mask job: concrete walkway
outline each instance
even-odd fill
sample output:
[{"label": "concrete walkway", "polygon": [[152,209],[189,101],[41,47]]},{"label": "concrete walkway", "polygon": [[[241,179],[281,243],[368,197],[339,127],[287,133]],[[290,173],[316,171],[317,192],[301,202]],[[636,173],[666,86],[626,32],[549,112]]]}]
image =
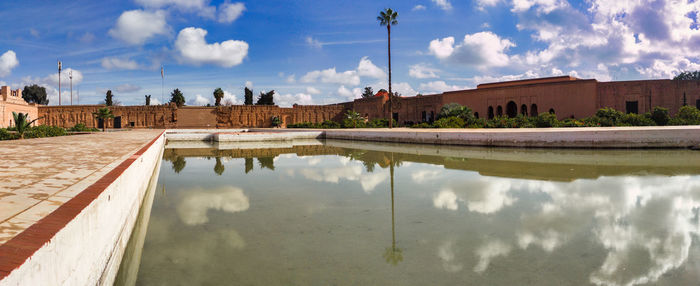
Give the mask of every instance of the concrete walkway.
[{"label": "concrete walkway", "polygon": [[94,183],[155,138],[161,134],[162,130],[135,130],[131,131],[114,132],[35,139],[4,141],[0,141],[0,246],[27,228],[47,215]]}]

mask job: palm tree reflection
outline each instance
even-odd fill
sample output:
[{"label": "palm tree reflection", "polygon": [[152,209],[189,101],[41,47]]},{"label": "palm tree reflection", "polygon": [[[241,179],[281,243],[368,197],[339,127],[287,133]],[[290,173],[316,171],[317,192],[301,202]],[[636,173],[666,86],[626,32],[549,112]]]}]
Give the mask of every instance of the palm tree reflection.
[{"label": "palm tree reflection", "polygon": [[396,243],[395,226],[395,214],[394,191],[394,169],[396,164],[393,157],[393,153],[391,153],[390,162],[389,161],[390,175],[391,201],[392,221],[392,243],[391,247],[387,247],[383,256],[385,258],[386,262],[391,264],[396,265],[403,260],[403,255],[401,249],[397,247]]},{"label": "palm tree reflection", "polygon": [[218,176],[222,175],[225,170],[225,166],[223,165],[221,161],[221,157],[217,157],[215,158],[216,162],[214,169],[214,171]]}]

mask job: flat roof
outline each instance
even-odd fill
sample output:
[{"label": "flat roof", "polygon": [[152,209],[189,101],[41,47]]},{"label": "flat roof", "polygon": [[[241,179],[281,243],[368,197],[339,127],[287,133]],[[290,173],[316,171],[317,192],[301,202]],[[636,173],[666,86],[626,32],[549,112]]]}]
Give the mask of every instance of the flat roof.
[{"label": "flat roof", "polygon": [[541,78],[527,79],[511,81],[499,82],[486,83],[477,85],[477,89],[494,88],[499,87],[503,87],[523,85],[533,84],[548,83],[562,82],[573,81],[579,80],[579,78],[574,77],[566,75],[568,76],[562,76]]}]

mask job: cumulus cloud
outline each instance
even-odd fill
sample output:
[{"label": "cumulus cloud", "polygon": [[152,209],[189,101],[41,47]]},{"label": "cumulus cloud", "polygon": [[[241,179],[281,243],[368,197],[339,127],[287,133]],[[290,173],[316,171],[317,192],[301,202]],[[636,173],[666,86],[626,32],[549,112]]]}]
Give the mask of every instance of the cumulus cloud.
[{"label": "cumulus cloud", "polygon": [[129,44],[136,45],[143,45],[148,39],[158,35],[167,35],[170,29],[166,22],[166,15],[165,11],[159,10],[151,12],[152,11],[136,10],[124,11],[121,15],[120,15],[114,28],[110,29],[108,33],[113,37],[121,40]]},{"label": "cumulus cloud", "polygon": [[426,6],[422,5],[418,4],[420,5],[415,5],[412,9],[412,11],[419,11],[426,10]]},{"label": "cumulus cloud", "polygon": [[360,84],[360,78],[356,70],[351,70],[339,73],[336,70],[336,68],[328,68],[330,69],[313,71],[309,72],[299,79],[304,83],[313,83],[317,82],[328,83],[341,84],[354,86]]},{"label": "cumulus cloud", "polygon": [[194,96],[196,97],[189,100],[187,102],[188,105],[197,106],[205,106],[212,103],[210,99],[199,94],[198,94]]},{"label": "cumulus cloud", "polygon": [[[22,87],[34,84],[45,87],[50,105],[57,105],[59,96],[58,87],[58,73],[51,73],[44,77],[30,77],[32,76],[23,77],[17,87]],[[68,76],[70,72],[72,72],[73,78],[73,84],[76,85],[80,84],[83,80],[83,75],[81,71],[70,68],[64,68],[61,73],[61,86],[63,90],[62,97],[63,102],[70,100],[70,96],[65,93],[69,85],[69,81]]]},{"label": "cumulus cloud", "polygon": [[0,77],[9,75],[13,69],[19,65],[19,62],[14,51],[10,50],[9,50],[1,55],[0,56]]},{"label": "cumulus cloud", "polygon": [[363,89],[357,88],[352,89],[354,90],[350,90],[343,85],[344,86],[340,86],[337,92],[340,96],[348,99],[349,100],[353,100],[359,98],[361,98],[362,90]]},{"label": "cumulus cloud", "polygon": [[224,96],[222,99],[221,104],[227,106],[234,105],[238,105],[243,103],[243,101],[235,96],[234,94],[228,91],[224,90]]},{"label": "cumulus cloud", "polygon": [[157,8],[155,9],[170,7],[177,9],[184,12],[194,12],[204,17],[209,18],[214,18],[216,10],[216,7],[209,5],[210,0],[135,0],[136,3],[148,8]]},{"label": "cumulus cloud", "polygon": [[199,225],[209,221],[207,214],[208,210],[217,210],[231,213],[235,213],[245,211],[249,208],[249,199],[241,189],[233,186],[226,186],[211,190],[206,190],[199,188],[187,192],[185,196],[180,200],[176,207],[177,213],[181,221],[187,225]]},{"label": "cumulus cloud", "polygon": [[292,94],[282,94],[275,92],[273,96],[275,104],[279,106],[285,107],[289,107],[294,104],[305,105],[310,105],[314,104],[313,97],[309,94],[300,93]]},{"label": "cumulus cloud", "polygon": [[312,87],[307,87],[306,89],[307,93],[312,94],[319,94],[322,92],[316,88]]},{"label": "cumulus cloud", "polygon": [[253,82],[251,81],[246,81],[244,86],[252,90],[254,87]]},{"label": "cumulus cloud", "polygon": [[516,47],[514,43],[507,39],[503,39],[494,33],[489,31],[466,35],[461,43],[455,44],[455,39],[451,37],[440,39],[436,39],[430,42],[429,47],[429,51],[439,59],[452,63],[463,64],[480,68],[501,67],[509,64],[509,57],[506,53],[509,48]]},{"label": "cumulus cloud", "polygon": [[245,10],[245,4],[240,2],[235,3],[231,3],[227,1],[219,6],[218,18],[217,21],[221,23],[231,23],[240,17]]},{"label": "cumulus cloud", "polygon": [[139,64],[135,61],[127,58],[106,57],[101,60],[101,66],[106,69],[110,69],[135,70],[140,68]]},{"label": "cumulus cloud", "polygon": [[438,69],[433,68],[425,64],[417,64],[409,67],[409,76],[413,77],[414,78],[421,79],[438,78],[440,77],[436,74],[440,72],[440,70]]},{"label": "cumulus cloud", "polygon": [[[83,79],[83,75],[81,71],[70,68],[64,68],[61,73],[61,84],[63,88],[68,82],[68,78],[71,73],[73,78],[72,80],[74,85],[81,83]],[[57,87],[59,82],[57,73],[51,73],[41,81]]]},{"label": "cumulus cloud", "polygon": [[386,78],[387,74],[381,69],[372,63],[373,62],[366,56],[360,60],[357,70],[359,76],[375,78],[380,79]]},{"label": "cumulus cloud", "polygon": [[491,261],[495,258],[501,256],[507,256],[510,252],[512,248],[511,246],[499,240],[492,240],[476,249],[476,253],[479,258],[479,261],[473,270],[478,273],[483,273],[488,267]]},{"label": "cumulus cloud", "polygon": [[425,83],[421,83],[419,87],[420,91],[423,93],[427,94],[440,93],[448,91],[460,90],[467,89],[467,87],[452,85],[447,84],[445,81],[433,81],[431,82]]},{"label": "cumulus cloud", "polygon": [[210,64],[217,65],[223,67],[232,67],[241,64],[243,60],[248,54],[248,45],[245,41],[229,40],[219,43],[208,44],[204,39],[207,34],[206,30],[200,28],[188,27],[180,31],[175,42],[175,48],[179,55],[179,59],[183,62],[195,65]]},{"label": "cumulus cloud", "polygon": [[452,6],[449,0],[431,0],[436,6],[443,10],[447,11],[452,10],[453,7]]},{"label": "cumulus cloud", "polygon": [[130,84],[126,83],[128,84],[123,84],[116,87],[115,90],[116,91],[122,93],[130,93],[135,92],[141,90],[141,87],[139,86],[134,85]]},{"label": "cumulus cloud", "polygon": [[305,38],[305,42],[310,46],[317,48],[322,48],[323,44],[318,40],[313,38],[314,37],[308,36]]}]

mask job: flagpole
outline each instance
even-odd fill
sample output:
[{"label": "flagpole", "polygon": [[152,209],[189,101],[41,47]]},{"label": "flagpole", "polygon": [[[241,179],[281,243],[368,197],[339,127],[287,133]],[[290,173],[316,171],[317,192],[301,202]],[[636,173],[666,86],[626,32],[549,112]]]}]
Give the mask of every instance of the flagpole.
[{"label": "flagpole", "polygon": [[161,67],[161,75],[162,81],[161,98],[161,104],[163,104],[165,103],[164,98],[164,69],[162,65]]},{"label": "flagpole", "polygon": [[62,66],[60,60],[58,62],[58,80],[59,98],[59,107],[61,104],[61,72]]}]

